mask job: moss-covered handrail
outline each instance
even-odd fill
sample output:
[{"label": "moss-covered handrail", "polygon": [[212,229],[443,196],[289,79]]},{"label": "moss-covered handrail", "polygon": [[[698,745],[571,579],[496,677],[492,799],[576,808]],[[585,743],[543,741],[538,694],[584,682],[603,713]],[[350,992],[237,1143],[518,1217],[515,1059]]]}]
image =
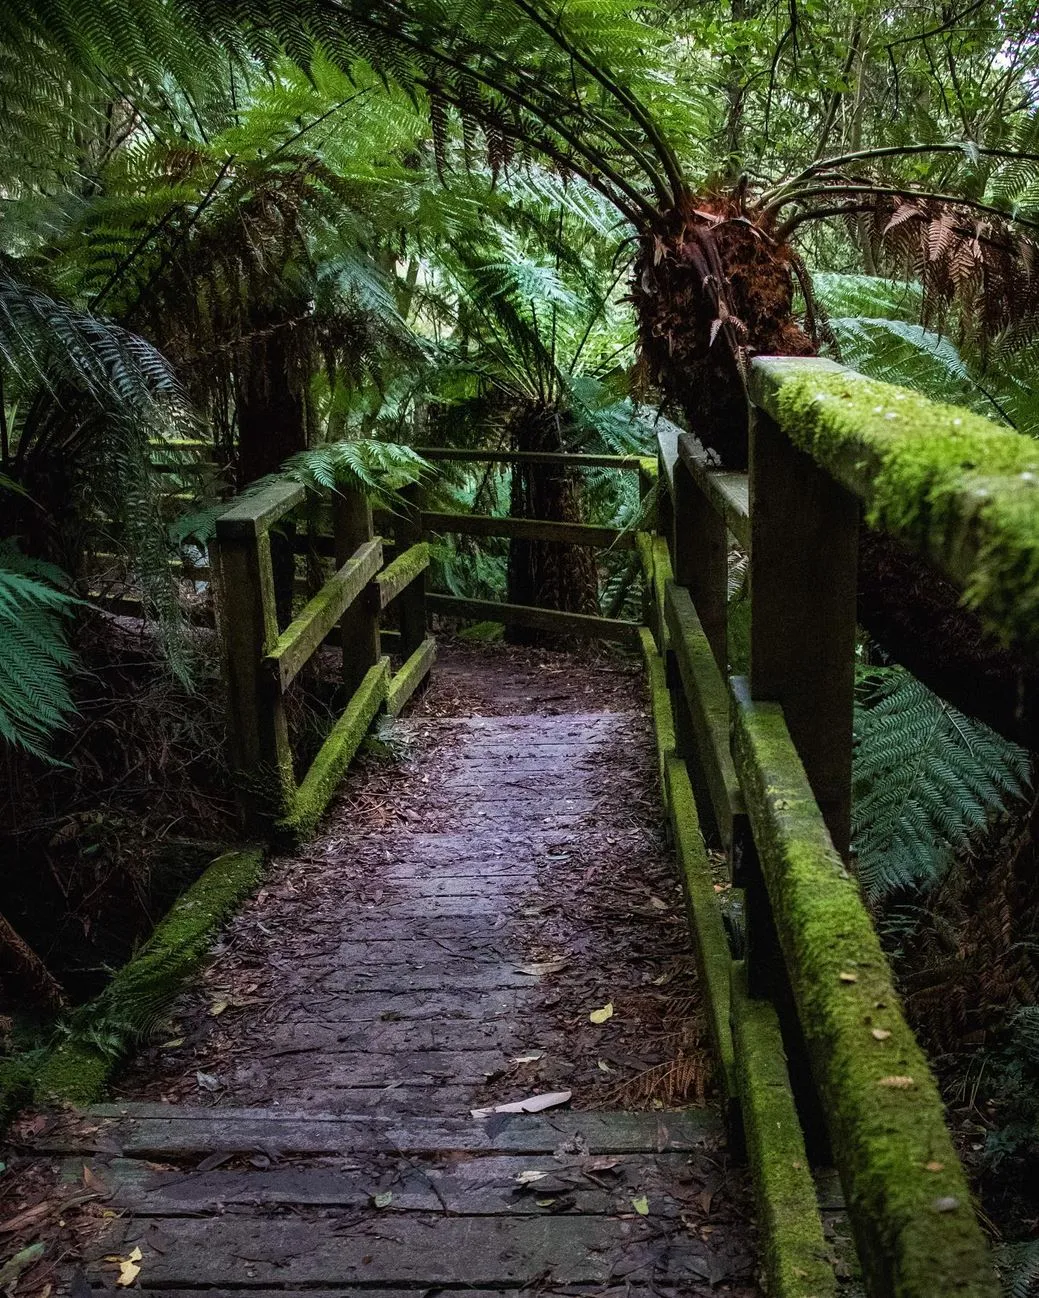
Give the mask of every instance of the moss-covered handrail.
[{"label": "moss-covered handrail", "polygon": [[327,581],[282,634],[265,659],[269,668],[278,675],[281,689],[286,688],[377,573],[383,561],[382,540],[374,539],[363,544],[343,566]]},{"label": "moss-covered handrail", "polygon": [[384,609],[421,575],[429,566],[431,558],[429,543],[419,542],[409,548],[395,559],[381,572],[375,577],[380,609]]},{"label": "moss-covered handrail", "polygon": [[1039,443],[957,406],[935,403],[915,392],[865,377],[825,359],[758,358],[751,366],[751,396],[755,404],[773,418],[794,446],[806,452],[827,473],[862,502],[869,525],[889,533],[936,564],[964,593],[964,599],[1003,640],[1029,652],[1039,649]]},{"label": "moss-covered handrail", "polygon": [[219,541],[243,540],[256,537],[267,531],[272,525],[303,501],[306,489],[300,484],[286,481],[276,481],[264,488],[237,500],[221,513],[215,526]]},{"label": "moss-covered handrail", "polygon": [[[223,644],[233,764],[243,817],[252,831],[288,845],[309,836],[380,707],[397,713],[428,676],[436,647],[426,635],[424,573],[429,563],[429,546],[422,542],[410,545],[382,573],[384,542],[375,536],[370,505],[361,493],[345,489],[332,496],[332,516],[337,569],[284,630],[279,630],[269,528],[304,499],[299,484],[276,482],[232,504],[217,520],[213,567],[217,580],[218,623]],[[307,771],[298,782],[285,707],[286,692],[306,663],[338,627],[346,705]],[[404,664],[395,676],[380,648],[380,612],[393,599],[401,622],[398,640]],[[417,511],[411,508],[398,524],[396,542],[406,544],[416,530]]]},{"label": "moss-covered handrail", "polygon": [[736,685],[734,752],[776,928],[845,1195],[870,1293],[900,1298],[994,1298],[997,1288],[984,1238],[973,1212],[969,1188],[945,1124],[944,1106],[925,1057],[905,1019],[888,964],[854,878],[834,848],[779,706],[749,700],[747,687]]}]

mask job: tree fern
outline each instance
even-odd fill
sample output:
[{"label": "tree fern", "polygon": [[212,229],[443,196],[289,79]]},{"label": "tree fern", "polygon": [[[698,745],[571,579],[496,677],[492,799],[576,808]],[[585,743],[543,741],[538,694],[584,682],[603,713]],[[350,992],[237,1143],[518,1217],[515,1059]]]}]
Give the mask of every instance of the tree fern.
[{"label": "tree fern", "polygon": [[45,757],[45,744],[54,731],[65,725],[74,708],[67,684],[67,671],[76,661],[67,644],[64,621],[75,601],[66,591],[67,579],[60,570],[22,555],[10,541],[0,541],[0,740]]},{"label": "tree fern", "polygon": [[853,779],[853,844],[864,893],[875,902],[902,889],[928,889],[939,882],[960,852],[969,848],[995,815],[1023,793],[1029,779],[1029,754],[932,694],[910,674],[899,668],[867,668],[860,672],[857,690]]}]

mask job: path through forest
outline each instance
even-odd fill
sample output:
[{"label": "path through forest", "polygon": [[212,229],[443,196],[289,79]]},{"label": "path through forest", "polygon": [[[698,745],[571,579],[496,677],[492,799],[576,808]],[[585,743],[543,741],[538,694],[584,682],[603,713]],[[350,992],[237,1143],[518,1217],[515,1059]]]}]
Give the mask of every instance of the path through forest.
[{"label": "path through forest", "polygon": [[[34,1135],[38,1150],[60,1159],[65,1178],[108,1193],[84,1233],[81,1282],[108,1286],[131,1259],[138,1288],[257,1292],[370,1290],[399,1297],[439,1287],[498,1290],[752,1295],[755,1260],[743,1174],[730,1168],[719,1115],[709,1102],[709,1059],[678,879],[661,837],[654,761],[638,666],[623,659],[461,646],[444,650],[422,704],[383,733],[384,751],[354,768],[322,832],[302,856],[275,861],[264,887],[225,933],[200,983],[180,999],[165,1042],[143,1052],[119,1082],[117,1102],[52,1123]],[[495,1105],[569,1091],[569,1100],[530,1115],[495,1112]]]}]

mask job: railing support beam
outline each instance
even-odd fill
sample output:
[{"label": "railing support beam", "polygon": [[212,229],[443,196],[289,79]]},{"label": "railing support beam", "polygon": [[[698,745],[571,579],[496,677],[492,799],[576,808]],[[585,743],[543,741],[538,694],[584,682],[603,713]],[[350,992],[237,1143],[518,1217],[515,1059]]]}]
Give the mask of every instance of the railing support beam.
[{"label": "railing support beam", "polygon": [[756,409],[751,425],[751,694],[754,700],[779,702],[837,851],[847,859],[850,840],[852,729],[856,627],[856,572],[859,507],[856,499],[793,445],[770,416]]}]

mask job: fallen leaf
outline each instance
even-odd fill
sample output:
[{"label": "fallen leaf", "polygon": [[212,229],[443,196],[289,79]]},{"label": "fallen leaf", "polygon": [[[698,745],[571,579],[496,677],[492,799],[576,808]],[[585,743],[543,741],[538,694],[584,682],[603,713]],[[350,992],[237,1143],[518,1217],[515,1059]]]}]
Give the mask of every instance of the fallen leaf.
[{"label": "fallen leaf", "polygon": [[383,1209],[389,1206],[394,1198],[392,1192],[387,1191],[383,1191],[372,1196],[372,1203],[378,1209]]},{"label": "fallen leaf", "polygon": [[535,1201],[538,1207],[551,1207],[556,1201],[554,1198],[543,1198]]},{"label": "fallen leaf", "polygon": [[41,1241],[21,1250],[8,1260],[0,1269],[0,1289],[5,1289],[12,1285],[22,1272],[42,1257],[45,1251],[45,1246]]},{"label": "fallen leaf", "polygon": [[83,1183],[86,1188],[101,1194],[107,1194],[107,1187],[99,1177],[86,1165],[84,1165],[82,1175]]},{"label": "fallen leaf", "polygon": [[536,977],[558,972],[566,968],[569,962],[564,957],[556,959],[526,964],[517,967],[516,972]]},{"label": "fallen leaf", "polygon": [[846,983],[854,983],[858,981],[858,974],[851,972],[843,971],[839,973],[839,980]]},{"label": "fallen leaf", "polygon": [[631,1199],[631,1203],[633,1208],[638,1215],[643,1216],[649,1216],[650,1207],[648,1199],[646,1195],[640,1195]]},{"label": "fallen leaf", "polygon": [[119,1261],[120,1273],[116,1280],[117,1285],[126,1287],[132,1285],[141,1271],[141,1263],[143,1255],[139,1247],[135,1247],[128,1257]]},{"label": "fallen leaf", "polygon": [[184,1045],[184,1038],[180,1037],[161,1043],[159,1049],[174,1049]]},{"label": "fallen leaf", "polygon": [[476,1118],[482,1118],[494,1113],[535,1113],[549,1108],[556,1107],[569,1102],[572,1097],[572,1091],[565,1091],[542,1093],[523,1100],[500,1104],[489,1108],[471,1110],[471,1115]]},{"label": "fallen leaf", "polygon": [[229,1002],[226,1000],[216,1000],[210,1004],[209,1013],[211,1016],[216,1017],[223,1013],[228,1007]]},{"label": "fallen leaf", "polygon": [[517,1064],[524,1064],[536,1062],[544,1058],[544,1051],[531,1051],[513,1058],[513,1062]]},{"label": "fallen leaf", "polygon": [[888,1030],[880,1028],[873,1028],[871,1035],[878,1041],[883,1041],[891,1037],[891,1032]]},{"label": "fallen leaf", "polygon": [[894,1089],[908,1089],[915,1085],[914,1078],[907,1076],[895,1075],[879,1079],[877,1083],[878,1085]]},{"label": "fallen leaf", "polygon": [[533,1170],[526,1170],[517,1174],[514,1178],[519,1185],[525,1186],[544,1179],[548,1176],[548,1172]]},{"label": "fallen leaf", "polygon": [[660,910],[666,910],[669,908],[668,903],[659,897],[652,894],[649,899],[651,907]]},{"label": "fallen leaf", "polygon": [[602,1024],[609,1020],[613,1016],[614,1010],[612,1002],[608,1002],[606,1005],[599,1009],[593,1010],[588,1016],[590,1021],[595,1024]]},{"label": "fallen leaf", "polygon": [[200,1071],[196,1073],[196,1078],[199,1086],[206,1090],[213,1092],[222,1089],[222,1084],[219,1078],[215,1075],[206,1073]]},{"label": "fallen leaf", "polygon": [[925,1164],[925,1170],[935,1173],[943,1171],[945,1166],[942,1162],[933,1160]]},{"label": "fallen leaf", "polygon": [[615,1070],[605,1061],[600,1059],[597,1062],[598,1069],[605,1073],[609,1073]]}]

